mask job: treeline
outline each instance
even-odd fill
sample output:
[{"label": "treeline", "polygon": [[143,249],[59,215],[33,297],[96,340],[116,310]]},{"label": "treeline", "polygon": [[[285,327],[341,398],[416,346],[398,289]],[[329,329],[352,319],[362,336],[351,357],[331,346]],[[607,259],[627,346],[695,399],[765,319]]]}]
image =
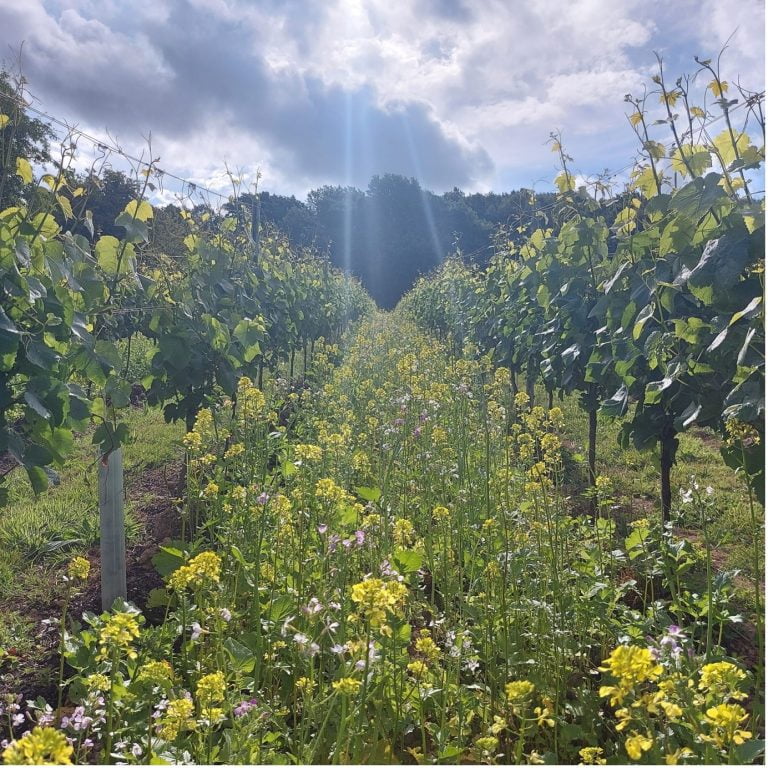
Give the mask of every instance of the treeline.
[{"label": "treeline", "polygon": [[[415,179],[392,174],[373,177],[365,191],[352,187],[324,186],[309,193],[306,201],[264,192],[259,195],[262,220],[273,224],[297,244],[313,245],[329,253],[333,264],[357,276],[380,306],[391,309],[419,276],[430,272],[450,254],[460,251],[469,262],[483,265],[490,259],[500,230],[514,233],[523,222],[527,222],[555,199],[553,194],[534,196],[530,189],[502,193],[466,194],[457,188],[441,195],[423,189]],[[243,194],[239,202],[250,207],[253,197]]]}]

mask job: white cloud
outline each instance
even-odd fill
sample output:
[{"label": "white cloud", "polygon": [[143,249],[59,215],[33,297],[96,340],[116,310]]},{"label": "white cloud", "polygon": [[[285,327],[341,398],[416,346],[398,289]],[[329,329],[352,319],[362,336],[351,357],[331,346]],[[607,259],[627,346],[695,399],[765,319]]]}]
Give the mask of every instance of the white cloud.
[{"label": "white cloud", "polygon": [[427,186],[485,189],[503,183],[528,184],[553,170],[546,140],[551,129],[563,129],[566,144],[587,173],[624,165],[631,157],[634,142],[624,117],[623,94],[640,90],[653,66],[653,50],[659,50],[674,71],[693,68],[693,54],[711,55],[737,26],[725,63],[726,77],[741,71],[754,87],[763,88],[763,4],[757,0],[724,3],[719,0],[584,0],[511,3],[504,0],[328,0],[322,3],[282,0],[163,0],[130,5],[119,0],[0,0],[0,44],[17,45],[24,38],[26,67],[32,90],[53,110],[96,132],[108,125],[129,147],[139,147],[142,135],[151,129],[164,166],[205,179],[226,160],[252,170],[262,166],[266,188],[300,193],[320,183],[365,183],[365,175],[388,170],[419,175]]}]

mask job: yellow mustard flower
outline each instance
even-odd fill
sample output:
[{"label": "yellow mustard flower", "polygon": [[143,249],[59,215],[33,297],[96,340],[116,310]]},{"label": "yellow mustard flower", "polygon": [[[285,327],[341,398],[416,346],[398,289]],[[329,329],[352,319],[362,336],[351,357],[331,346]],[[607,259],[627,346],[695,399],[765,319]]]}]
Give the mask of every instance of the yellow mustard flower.
[{"label": "yellow mustard flower", "polygon": [[69,744],[64,734],[52,727],[45,726],[43,727],[37,726],[20,738],[11,742],[3,752],[3,759],[6,764],[29,765],[67,765],[72,764],[73,747]]}]

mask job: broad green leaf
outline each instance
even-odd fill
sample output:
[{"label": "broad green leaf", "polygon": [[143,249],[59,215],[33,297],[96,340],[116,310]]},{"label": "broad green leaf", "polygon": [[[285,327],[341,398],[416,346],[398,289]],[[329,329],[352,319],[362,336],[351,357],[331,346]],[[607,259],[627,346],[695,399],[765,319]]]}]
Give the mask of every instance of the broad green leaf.
[{"label": "broad green leaf", "polygon": [[118,274],[125,274],[134,271],[134,249],[130,243],[122,243],[112,235],[103,235],[97,242],[94,248],[99,266],[110,276],[114,276]]},{"label": "broad green leaf", "polygon": [[16,157],[16,174],[21,178],[24,183],[29,184],[33,183],[33,173],[32,168],[28,160],[23,157]]},{"label": "broad green leaf", "polygon": [[152,218],[153,218],[153,208],[147,201],[143,200],[139,201],[133,200],[128,203],[125,207],[124,212],[139,221],[145,222]]},{"label": "broad green leaf", "polygon": [[735,133],[732,140],[730,130],[726,129],[713,139],[713,144],[715,148],[720,156],[725,167],[727,167],[737,159],[737,150],[739,156],[746,150],[750,143],[748,134],[741,132]]}]

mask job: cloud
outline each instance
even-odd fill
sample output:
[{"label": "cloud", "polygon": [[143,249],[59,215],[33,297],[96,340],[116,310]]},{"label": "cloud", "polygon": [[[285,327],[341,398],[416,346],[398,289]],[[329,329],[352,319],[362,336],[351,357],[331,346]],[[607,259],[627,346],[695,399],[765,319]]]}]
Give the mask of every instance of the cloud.
[{"label": "cloud", "polygon": [[322,183],[365,184],[373,173],[393,172],[416,176],[425,186],[440,190],[458,185],[470,190],[525,184],[554,173],[546,141],[551,129],[563,129],[566,144],[587,173],[626,164],[635,148],[624,114],[623,94],[641,89],[654,64],[652,49],[661,50],[674,70],[691,67],[694,53],[711,54],[738,24],[728,71],[745,71],[762,88],[762,2],[746,0],[728,10],[717,0],[627,0],[619,4],[608,0],[545,0],[524,4],[492,0],[431,0],[394,3],[390,0],[158,0],[133,5],[117,0],[0,0],[0,45],[15,46],[23,39],[25,75],[46,107],[95,133],[108,129],[135,152],[150,130],[163,165],[181,174],[210,179],[225,160],[252,175],[261,166],[266,188],[301,194]]}]

